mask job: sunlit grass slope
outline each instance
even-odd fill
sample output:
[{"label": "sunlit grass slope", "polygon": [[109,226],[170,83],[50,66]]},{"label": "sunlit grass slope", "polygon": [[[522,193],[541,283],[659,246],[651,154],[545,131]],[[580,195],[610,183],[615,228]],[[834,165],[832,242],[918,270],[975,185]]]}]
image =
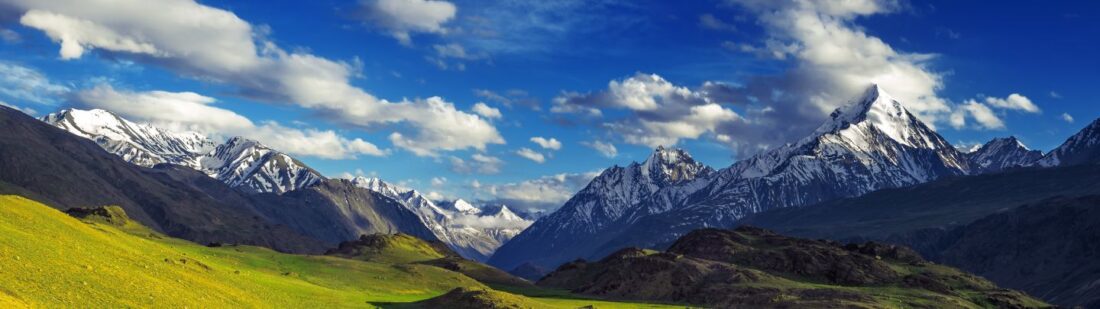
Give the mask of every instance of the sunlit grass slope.
[{"label": "sunlit grass slope", "polygon": [[[373,307],[377,305],[416,302],[442,295],[458,287],[484,289],[488,287],[462,274],[422,263],[437,256],[418,257],[406,252],[394,252],[396,258],[377,261],[365,261],[326,256],[306,256],[283,254],[262,248],[243,246],[208,247],[166,237],[128,220],[115,208],[106,208],[106,216],[90,216],[80,220],[33,201],[16,196],[0,196],[0,307],[203,307]],[[640,305],[577,299],[569,295],[536,296],[532,298],[508,294],[536,307],[565,308],[593,305],[599,308],[634,308]],[[415,244],[409,244],[414,251],[426,251]],[[644,305],[653,308],[663,307],[656,305]]]}]

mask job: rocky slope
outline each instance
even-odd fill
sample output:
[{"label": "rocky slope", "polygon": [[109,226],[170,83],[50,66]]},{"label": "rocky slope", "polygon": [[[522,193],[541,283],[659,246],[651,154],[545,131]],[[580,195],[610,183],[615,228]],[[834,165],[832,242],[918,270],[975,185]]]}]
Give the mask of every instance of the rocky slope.
[{"label": "rocky slope", "polygon": [[536,283],[541,286],[565,289],[578,293],[608,298],[673,302],[724,308],[743,307],[780,308],[793,307],[920,307],[952,305],[962,307],[1034,308],[1046,305],[1020,292],[998,288],[984,279],[949,268],[928,263],[913,251],[906,248],[873,243],[842,245],[831,242],[790,238],[761,229],[742,227],[735,230],[704,229],[692,232],[682,237],[665,252],[630,248],[621,250],[596,262],[580,260],[563,265]]},{"label": "rocky slope", "polygon": [[1030,150],[1017,139],[1011,136],[1006,138],[996,138],[984,144],[980,148],[965,154],[968,160],[972,169],[972,174],[978,174],[999,172],[1010,168],[1014,168],[1032,165],[1043,157],[1043,152],[1036,150]]},{"label": "rocky slope", "polygon": [[[950,176],[964,175],[970,172],[969,161],[943,138],[918,119],[882,89],[874,85],[848,106],[836,110],[814,133],[799,141],[758,155],[716,172],[695,163],[686,155],[662,155],[665,151],[661,148],[645,163],[607,170],[556,212],[541,220],[500,249],[489,262],[507,270],[529,261],[548,268],[575,258],[599,257],[626,246],[656,247],[672,242],[680,235],[701,227],[727,227],[743,216],[771,209],[803,206],[840,198],[855,196],[882,189],[908,186]],[[672,164],[691,168],[653,168],[668,158],[688,158]]]}]

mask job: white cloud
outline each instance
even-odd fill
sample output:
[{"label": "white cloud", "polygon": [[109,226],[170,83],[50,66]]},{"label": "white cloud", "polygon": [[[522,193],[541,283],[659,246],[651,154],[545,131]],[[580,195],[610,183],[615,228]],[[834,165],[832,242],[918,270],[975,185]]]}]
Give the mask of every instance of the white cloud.
[{"label": "white cloud", "polygon": [[1050,97],[1056,99],[1060,99],[1064,97],[1059,93],[1054,91],[1053,91],[1052,90],[1049,94]]},{"label": "white cloud", "polygon": [[[435,155],[438,150],[448,151],[473,148],[481,150],[488,144],[503,144],[504,140],[494,126],[480,117],[457,110],[454,105],[438,97],[393,102],[378,98],[350,84],[350,79],[358,75],[358,61],[350,63],[322,58],[303,51],[286,51],[264,37],[266,30],[257,29],[231,12],[203,5],[190,0],[10,0],[10,6],[21,10],[25,25],[42,31],[61,44],[63,58],[75,58],[92,49],[98,49],[115,57],[161,66],[199,80],[235,85],[239,95],[274,104],[291,103],[311,110],[335,124],[375,130],[379,127],[391,126],[397,130],[390,135],[394,144],[418,155]],[[375,2],[394,14],[391,21],[407,30],[426,29],[434,32],[431,23],[419,24],[405,17],[437,16],[440,1],[409,1],[413,6],[404,6],[400,0]],[[425,3],[430,3],[420,11],[405,11]]]},{"label": "white cloud", "polygon": [[411,33],[437,33],[442,34],[448,31],[443,25],[453,19],[457,12],[457,8],[452,2],[436,0],[360,0],[360,6],[363,11],[362,18],[366,21],[383,28],[402,44],[411,45]]},{"label": "white cloud", "polygon": [[470,160],[464,160],[458,157],[450,157],[451,170],[457,173],[468,174],[476,173],[479,174],[496,174],[500,172],[504,162],[499,158],[482,154],[476,154],[476,153],[471,156]]},{"label": "white cloud", "polygon": [[584,173],[565,173],[547,176],[518,182],[501,184],[483,184],[479,182],[473,187],[482,199],[489,200],[527,210],[535,209],[550,210],[560,206],[577,192],[586,186],[594,177],[598,176],[600,171]]},{"label": "white cloud", "polygon": [[552,150],[560,150],[562,146],[561,142],[554,138],[549,138],[549,139],[542,137],[537,136],[531,138],[530,141],[537,144],[542,148]]},{"label": "white cloud", "polygon": [[431,185],[435,187],[443,186],[443,185],[447,183],[447,178],[445,177],[433,177],[431,180]]},{"label": "white cloud", "polygon": [[361,139],[351,139],[340,136],[332,130],[303,129],[287,127],[273,121],[268,121],[257,125],[247,118],[232,111],[214,106],[216,99],[191,92],[146,91],[148,92],[120,91],[109,85],[100,85],[93,88],[80,91],[74,94],[74,100],[83,106],[108,110],[129,119],[177,130],[191,130],[219,136],[242,136],[257,140],[273,148],[293,155],[314,157],[328,159],[342,159],[353,158],[358,155],[382,156],[387,153],[374,145]]},{"label": "white cloud", "polygon": [[544,155],[529,148],[524,147],[520,149],[515,152],[518,156],[522,157],[540,164],[545,162],[546,159]]},{"label": "white cloud", "polygon": [[3,106],[14,109],[29,115],[33,116],[37,114],[37,111],[33,109],[29,108],[16,106],[3,101],[0,101],[0,106]]},{"label": "white cloud", "polygon": [[157,126],[209,133],[232,132],[241,132],[255,127],[252,121],[232,111],[214,106],[216,99],[191,92],[146,91],[148,92],[119,91],[106,84],[101,84],[89,89],[79,91],[74,94],[74,100],[87,107],[103,109],[119,114],[128,119],[151,123]]},{"label": "white cloud", "polygon": [[600,141],[594,141],[590,142],[585,142],[581,144],[587,146],[596,150],[606,157],[611,158],[616,157],[618,153],[617,149],[613,144]]},{"label": "white cloud", "polygon": [[977,123],[977,128],[984,129],[1004,129],[1006,124],[993,112],[991,108],[974,100],[967,100],[964,104],[960,105],[950,116],[950,124],[956,128],[961,128],[965,127],[967,118],[973,118]]},{"label": "white cloud", "polygon": [[0,61],[0,94],[5,96],[12,100],[22,101],[39,104],[52,105],[56,104],[60,98],[67,94],[71,90],[66,86],[52,83],[46,76],[33,68],[27,67],[12,62]]},{"label": "white cloud", "polygon": [[1066,113],[1062,113],[1060,118],[1068,123],[1072,123],[1075,121],[1073,117],[1070,114]]},{"label": "white cloud", "polygon": [[473,112],[482,116],[488,119],[498,119],[502,118],[502,114],[499,109],[491,107],[486,104],[482,102],[478,102],[473,106],[472,110]]},{"label": "white cloud", "polygon": [[711,14],[707,13],[699,16],[699,25],[705,28],[713,30],[726,31],[734,31],[738,28],[735,25],[725,22]]},{"label": "white cloud", "polygon": [[598,108],[626,109],[633,112],[627,117],[607,122],[604,126],[621,135],[627,143],[654,147],[660,145],[674,145],[681,139],[696,139],[707,133],[715,133],[722,126],[742,119],[738,114],[722,105],[720,99],[727,99],[730,85],[709,82],[696,90],[677,86],[655,74],[638,74],[620,81],[611,81],[606,91],[584,94],[567,93],[555,99],[555,108],[551,111],[562,113],[578,113],[602,114]]},{"label": "white cloud", "polygon": [[32,9],[24,14],[19,21],[25,26],[42,30],[53,40],[61,44],[60,55],[62,59],[73,59],[80,58],[85,51],[85,46],[96,46],[111,50],[142,54],[147,54],[155,56],[162,54],[153,44],[132,36],[120,34],[112,29],[90,21],[50,12]]},{"label": "white cloud", "polygon": [[1039,113],[1040,109],[1028,98],[1022,95],[1016,93],[1012,93],[1008,97],[1004,98],[986,97],[985,102],[990,106],[999,108],[1022,111],[1030,113]]}]

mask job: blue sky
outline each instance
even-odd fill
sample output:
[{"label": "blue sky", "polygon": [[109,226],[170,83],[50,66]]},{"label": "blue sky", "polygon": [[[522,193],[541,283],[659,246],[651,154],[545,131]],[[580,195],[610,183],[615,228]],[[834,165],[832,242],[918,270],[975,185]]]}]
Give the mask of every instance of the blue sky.
[{"label": "blue sky", "polygon": [[[703,1],[481,1],[401,0],[329,1],[133,1],[132,10],[106,10],[92,2],[0,0],[0,101],[44,114],[68,107],[112,107],[131,111],[128,118],[222,135],[247,135],[290,152],[328,176],[363,173],[448,197],[503,200],[547,207],[558,204],[601,168],[644,160],[657,144],[675,144],[716,168],[808,133],[833,108],[872,81],[884,86],[947,138],[958,145],[978,143],[998,136],[1015,135],[1034,149],[1049,150],[1100,115],[1096,75],[1100,70],[1100,5],[1093,2],[1002,1],[995,5],[966,1],[876,1],[826,2],[729,0]],[[281,137],[281,133],[329,139],[327,144]],[[530,140],[534,137],[554,138],[561,146],[546,148]],[[520,153],[542,155],[542,163],[523,157]],[[411,145],[395,143],[395,132]]]}]

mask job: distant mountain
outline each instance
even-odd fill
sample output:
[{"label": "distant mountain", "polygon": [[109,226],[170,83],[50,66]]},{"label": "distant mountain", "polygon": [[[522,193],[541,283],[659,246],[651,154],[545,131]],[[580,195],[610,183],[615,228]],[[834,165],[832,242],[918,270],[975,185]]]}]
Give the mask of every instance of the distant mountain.
[{"label": "distant mountain", "polygon": [[203,135],[196,132],[176,133],[148,125],[131,122],[107,111],[98,109],[89,110],[68,109],[42,117],[41,120],[81,137],[91,139],[109,152],[113,153],[132,163],[147,167],[162,163],[169,163],[190,166],[194,165],[194,159],[202,154],[210,151],[215,147],[215,143]]},{"label": "distant mountain", "polygon": [[1100,119],[1097,119],[1077,133],[1068,139],[1061,145],[1049,153],[1038,161],[1037,165],[1046,167],[1055,166],[1064,166],[1086,164],[1094,164],[1100,162]]},{"label": "distant mountain", "polygon": [[489,262],[503,269],[512,269],[527,261],[548,268],[576,258],[593,258],[630,246],[655,247],[672,242],[681,235],[697,228],[732,226],[735,221],[747,215],[775,208],[797,207],[845,197],[857,196],[881,189],[909,186],[945,177],[969,174],[970,166],[966,157],[879,87],[873,86],[851,104],[833,112],[828,120],[810,135],[797,142],[758,155],[716,172],[693,161],[682,151],[670,153],[660,147],[645,163],[607,170],[556,212],[540,220],[500,249]]},{"label": "distant mountain", "polygon": [[678,190],[662,190],[668,188],[675,188],[712,175],[714,170],[696,161],[685,150],[659,147],[642,163],[635,162],[625,167],[614,166],[605,170],[555,212],[540,219],[499,249],[490,260],[490,264],[503,269],[513,269],[522,264],[529,262],[545,268],[551,268],[563,262],[587,255],[614,235],[605,231],[615,230],[631,223],[632,217],[622,220],[626,216],[654,212],[673,207],[677,201],[690,194],[691,186]]},{"label": "distant mountain", "polygon": [[357,239],[360,235],[375,234],[390,234],[401,233],[411,235],[427,240],[439,240],[430,227],[425,225],[420,219],[419,213],[406,207],[403,202],[358,186],[354,183],[341,179],[327,179],[309,187],[288,192],[280,195],[272,193],[250,195],[256,203],[258,211],[270,218],[306,235],[322,240],[327,246],[332,247],[344,241]]},{"label": "distant mountain", "polygon": [[477,207],[461,199],[437,204],[415,190],[402,188],[377,178],[357,177],[349,181],[354,185],[371,190],[401,202],[404,207],[416,214],[420,223],[431,231],[434,237],[445,243],[464,257],[483,262],[499,247],[531,224],[531,221],[518,216],[505,206],[501,206],[486,210]]},{"label": "distant mountain", "polygon": [[735,230],[705,229],[694,231],[680,238],[665,252],[632,248],[623,249],[594,262],[579,260],[564,264],[537,282],[539,286],[561,289],[608,299],[624,299],[679,303],[718,308],[835,308],[924,307],[933,304],[963,307],[1035,308],[1048,306],[1020,292],[1002,289],[979,277],[927,262],[908,248],[872,243],[842,245],[834,242],[793,238],[750,227],[741,227]]},{"label": "distant mountain", "polygon": [[1005,138],[996,138],[990,141],[973,151],[965,154],[970,163],[972,169],[972,173],[978,174],[998,172],[1006,169],[1031,165],[1043,157],[1043,152],[1036,150],[1030,150],[1017,139],[1013,136]]},{"label": "distant mountain", "polygon": [[149,125],[132,122],[107,111],[97,109],[93,110],[68,109],[40,118],[45,122],[66,130],[76,135],[93,140],[107,151],[113,153],[134,164],[149,167],[163,163],[182,165],[201,171],[231,186],[252,193],[282,193],[307,187],[325,179],[322,175],[294,158],[274,150],[255,141],[239,137],[234,137],[218,145],[202,134],[192,132],[176,133]]},{"label": "distant mountain", "polygon": [[[15,194],[35,199],[60,210],[116,205],[125,210],[131,218],[157,231],[203,244],[212,242],[260,245],[284,251],[315,252],[324,247],[318,241],[280,225],[258,211],[248,197],[211,178],[190,169],[161,168],[151,169],[132,164],[104,150],[100,144],[37,120],[10,108],[0,107],[0,193]],[[128,135],[148,137],[159,132],[114,119],[115,123],[124,124]]]}]

